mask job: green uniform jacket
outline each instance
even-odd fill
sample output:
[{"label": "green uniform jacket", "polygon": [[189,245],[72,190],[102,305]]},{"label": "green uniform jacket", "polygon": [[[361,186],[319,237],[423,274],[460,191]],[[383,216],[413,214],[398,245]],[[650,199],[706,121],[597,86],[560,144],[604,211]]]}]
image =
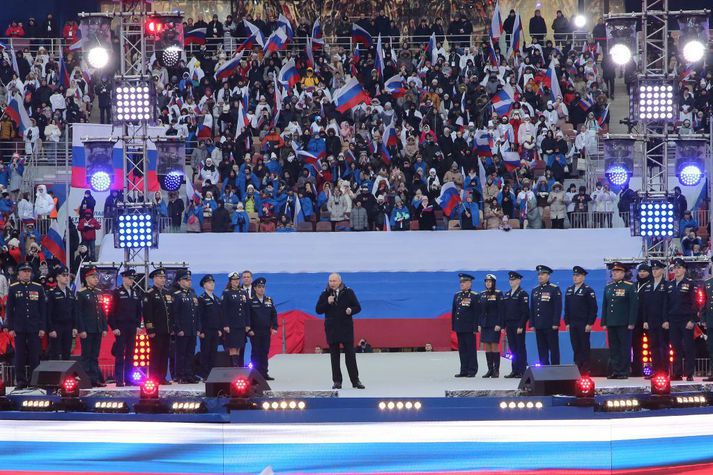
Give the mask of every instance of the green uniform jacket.
[{"label": "green uniform jacket", "polygon": [[620,281],[608,284],[605,288],[603,299],[601,322],[602,326],[624,326],[633,325],[637,322],[638,302],[638,296],[632,282]]}]

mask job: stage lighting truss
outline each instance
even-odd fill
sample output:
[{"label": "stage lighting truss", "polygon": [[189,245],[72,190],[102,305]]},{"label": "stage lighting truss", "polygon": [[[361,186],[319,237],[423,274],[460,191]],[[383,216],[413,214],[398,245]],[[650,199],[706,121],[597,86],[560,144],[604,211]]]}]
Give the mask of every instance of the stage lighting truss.
[{"label": "stage lighting truss", "polygon": [[268,410],[277,411],[300,410],[306,409],[306,404],[304,401],[292,400],[284,400],[280,401],[264,401],[261,406],[263,410],[270,411]]},{"label": "stage lighting truss", "polygon": [[641,81],[639,84],[638,102],[639,106],[639,118],[643,121],[653,122],[664,121],[670,121],[674,119],[675,109],[674,91],[672,83],[663,82]]},{"label": "stage lighting truss", "polygon": [[134,249],[157,248],[159,231],[158,224],[158,217],[155,208],[148,206],[142,206],[138,207],[122,207],[117,209],[117,215],[115,219],[114,236],[114,244],[115,248],[128,249]]},{"label": "stage lighting truss", "polygon": [[159,137],[154,140],[158,157],[157,174],[162,188],[167,191],[177,191],[182,185],[184,178],[184,171],[186,163],[185,150],[185,141],[181,139]]},{"label": "stage lighting truss", "polygon": [[181,59],[183,54],[184,34],[182,16],[178,15],[152,15],[147,21],[145,27],[145,33],[147,41],[153,41],[155,46],[156,57],[161,65],[169,68],[176,66]]},{"label": "stage lighting truss", "polygon": [[532,410],[541,410],[544,406],[541,401],[529,401],[521,400],[519,401],[501,401],[499,404],[499,408],[503,410],[521,410],[525,409]]},{"label": "stage lighting truss", "polygon": [[645,200],[640,203],[638,207],[633,207],[634,213],[630,223],[632,235],[649,238],[669,238],[674,236],[675,230],[675,220],[673,210],[673,204],[666,199],[660,199],[656,200]]},{"label": "stage lighting truss", "polygon": [[603,412],[624,412],[641,410],[641,404],[638,398],[623,398],[619,399],[610,399],[603,401],[595,406],[595,410]]},{"label": "stage lighting truss", "polygon": [[87,63],[93,68],[98,69],[104,69],[108,65],[111,58],[111,24],[112,20],[111,16],[100,14],[90,14],[83,17],[80,21],[80,30],[85,36],[80,39],[79,43],[86,54]]},{"label": "stage lighting truss", "polygon": [[96,401],[93,406],[93,411],[99,413],[128,413],[130,409],[128,404],[124,401],[110,400],[104,400],[100,401]]},{"label": "stage lighting truss", "polygon": [[137,80],[135,81],[129,81],[117,82],[114,90],[112,110],[113,114],[113,122],[117,125],[155,122],[156,98],[155,91],[150,81],[142,80]]},{"label": "stage lighting truss", "polygon": [[609,54],[615,64],[622,66],[628,64],[634,58],[637,53],[637,43],[636,39],[637,31],[637,19],[613,19],[606,22],[606,26]]},{"label": "stage lighting truss", "polygon": [[181,414],[202,413],[207,413],[207,407],[205,402],[199,401],[176,401],[171,404],[170,409],[171,413]]}]

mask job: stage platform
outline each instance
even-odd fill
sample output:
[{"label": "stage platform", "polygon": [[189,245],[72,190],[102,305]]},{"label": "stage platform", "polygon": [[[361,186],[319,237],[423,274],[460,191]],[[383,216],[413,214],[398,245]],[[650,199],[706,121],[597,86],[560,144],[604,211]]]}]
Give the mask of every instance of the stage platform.
[{"label": "stage platform", "polygon": [[[330,354],[281,354],[270,359],[270,373],[276,380],[268,382],[272,389],[267,395],[275,397],[405,398],[475,397],[480,396],[509,396],[520,395],[518,388],[520,379],[507,379],[502,377],[512,371],[509,359],[501,358],[500,378],[481,378],[487,370],[484,352],[479,352],[479,372],[475,378],[454,378],[459,369],[459,360],[457,352],[402,352],[398,353],[377,353],[357,354],[361,381],[367,386],[365,390],[352,389],[342,356],[343,390],[332,390]],[[626,380],[609,380],[605,378],[594,378],[598,395],[649,392],[650,383],[647,379],[633,377]],[[204,383],[196,384],[161,386],[161,394],[203,396]],[[82,391],[83,395],[102,396],[138,394],[138,387],[115,388],[112,383],[106,387]],[[713,383],[703,383],[700,377],[694,382],[672,382],[673,391],[713,391]]]}]

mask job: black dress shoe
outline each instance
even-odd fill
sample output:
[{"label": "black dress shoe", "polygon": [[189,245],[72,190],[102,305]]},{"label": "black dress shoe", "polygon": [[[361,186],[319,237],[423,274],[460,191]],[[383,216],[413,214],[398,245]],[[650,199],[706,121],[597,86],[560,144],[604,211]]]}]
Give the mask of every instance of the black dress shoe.
[{"label": "black dress shoe", "polygon": [[365,386],[359,381],[355,381],[357,382],[353,383],[353,388],[360,389],[365,389]]},{"label": "black dress shoe", "polygon": [[611,375],[607,375],[606,378],[607,379],[616,379],[615,375],[609,374]]},{"label": "black dress shoe", "polygon": [[458,378],[462,378],[467,376],[467,374],[465,373],[457,373],[459,374],[455,374],[454,377]]},{"label": "black dress shoe", "polygon": [[276,379],[268,375],[265,375],[264,378],[267,381],[273,381]]},{"label": "black dress shoe", "polygon": [[694,381],[694,377],[692,376],[687,376],[686,378],[686,382],[687,381],[691,382]]},{"label": "black dress shoe", "polygon": [[122,387],[126,386],[125,383],[121,382],[116,382],[115,385],[117,387]]},{"label": "black dress shoe", "polygon": [[613,378],[615,379],[622,380],[627,380],[629,377],[625,375],[617,375]]},{"label": "black dress shoe", "polygon": [[464,377],[469,378],[474,378],[476,375],[476,373],[469,373]]},{"label": "black dress shoe", "polygon": [[342,389],[342,384],[340,383],[334,383],[332,387],[332,389]]},{"label": "black dress shoe", "polygon": [[512,372],[509,374],[504,376],[504,378],[516,378],[517,376],[517,374],[513,372]]},{"label": "black dress shoe", "polygon": [[23,390],[27,388],[29,386],[25,383],[19,383],[15,386],[15,390]]},{"label": "black dress shoe", "polygon": [[169,385],[173,384],[171,382],[164,379],[159,381],[159,385]]}]

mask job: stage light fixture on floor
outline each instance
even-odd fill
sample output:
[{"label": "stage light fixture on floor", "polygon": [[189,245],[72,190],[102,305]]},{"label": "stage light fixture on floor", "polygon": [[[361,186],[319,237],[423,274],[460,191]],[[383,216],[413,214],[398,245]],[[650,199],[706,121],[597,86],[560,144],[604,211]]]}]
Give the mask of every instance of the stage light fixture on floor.
[{"label": "stage light fixture on floor", "polygon": [[107,400],[101,401],[96,401],[93,406],[94,412],[101,413],[129,413],[129,405],[125,401]]},{"label": "stage light fixture on floor", "polygon": [[237,376],[231,383],[230,390],[230,394],[231,398],[243,398],[248,396],[250,392],[251,387],[251,383],[249,378],[245,376]]},{"label": "stage light fixture on floor", "polygon": [[79,386],[78,382],[76,378],[72,376],[68,376],[61,382],[60,391],[60,396],[63,398],[75,398],[79,397]]},{"label": "stage light fixture on floor", "polygon": [[277,411],[282,410],[282,411],[291,410],[304,410],[306,407],[306,403],[303,401],[297,401],[293,400],[289,401],[283,401],[264,401],[261,406],[263,410],[273,410]]},{"label": "stage light fixture on floor", "polygon": [[181,414],[200,413],[207,413],[207,407],[205,402],[199,401],[176,401],[171,404],[170,409],[171,413]]},{"label": "stage light fixture on floor", "polygon": [[66,411],[82,411],[86,410],[86,405],[79,398],[80,393],[78,380],[73,376],[69,376],[62,380],[59,390],[59,392],[61,399],[56,405],[56,409]]},{"label": "stage light fixture on floor", "polygon": [[504,410],[523,409],[542,409],[544,406],[541,401],[524,401],[501,401],[499,404],[499,408]]},{"label": "stage light fixture on floor", "polygon": [[159,383],[153,379],[148,379],[141,384],[139,393],[140,401],[134,407],[135,413],[163,413],[167,412],[167,408],[161,401],[159,397]]},{"label": "stage light fixture on floor", "polygon": [[677,396],[672,400],[674,407],[700,407],[708,405],[708,397],[704,394],[696,394],[698,395]]},{"label": "stage light fixture on floor", "polygon": [[593,398],[595,395],[595,383],[593,379],[587,375],[584,375],[577,380],[575,388],[575,394],[577,398]]},{"label": "stage light fixture on floor", "polygon": [[651,379],[651,395],[659,395],[661,396],[670,395],[671,390],[671,386],[670,379],[668,375],[664,373],[656,373]]},{"label": "stage light fixture on floor", "polygon": [[605,412],[624,412],[641,410],[641,404],[639,400],[635,398],[624,398],[620,399],[610,399],[596,405],[594,410]]},{"label": "stage light fixture on floor", "polygon": [[55,409],[55,405],[53,401],[48,399],[27,399],[20,402],[19,407],[20,411],[30,411],[49,412]]}]

